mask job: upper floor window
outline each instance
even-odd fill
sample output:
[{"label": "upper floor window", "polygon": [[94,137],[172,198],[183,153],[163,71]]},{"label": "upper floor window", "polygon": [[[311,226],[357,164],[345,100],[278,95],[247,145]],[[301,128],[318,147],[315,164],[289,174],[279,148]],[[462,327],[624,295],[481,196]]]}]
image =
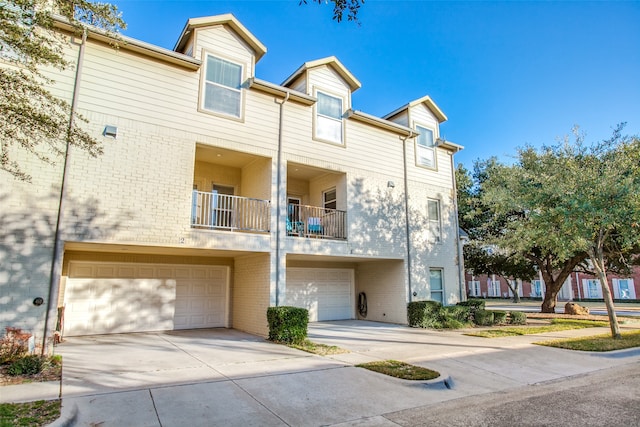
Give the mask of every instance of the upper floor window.
[{"label": "upper floor window", "polygon": [[432,168],[436,168],[435,147],[434,131],[419,125],[415,127],[419,134],[416,141],[416,161],[417,165]]},{"label": "upper floor window", "polygon": [[242,66],[238,64],[211,55],[207,55],[205,71],[205,76],[203,100],[203,109],[236,117],[240,117],[241,113],[242,95],[241,91],[242,77]]},{"label": "upper floor window", "polygon": [[323,205],[325,209],[337,209],[337,202],[336,189],[334,188],[323,192]]},{"label": "upper floor window", "polygon": [[441,232],[440,209],[440,201],[432,199],[427,199],[427,213],[429,224],[429,228],[430,236],[432,236],[433,241],[437,242],[441,242]]},{"label": "upper floor window", "polygon": [[332,96],[321,92],[317,92],[316,118],[315,135],[317,138],[336,143],[343,144],[343,106],[341,98]]}]

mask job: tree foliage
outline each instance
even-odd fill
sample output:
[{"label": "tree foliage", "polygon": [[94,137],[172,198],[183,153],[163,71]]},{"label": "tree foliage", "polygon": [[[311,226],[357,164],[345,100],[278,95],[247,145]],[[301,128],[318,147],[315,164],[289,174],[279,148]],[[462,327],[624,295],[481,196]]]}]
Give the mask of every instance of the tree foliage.
[{"label": "tree foliage", "polygon": [[[489,243],[491,236],[500,234],[506,225],[507,215],[498,215],[492,211],[490,206],[486,206],[482,196],[484,192],[484,183],[489,176],[491,170],[498,165],[496,157],[488,160],[475,162],[472,174],[461,165],[455,170],[458,190],[459,224],[468,233],[470,240],[464,247],[465,269],[474,275],[497,275],[503,277],[506,281],[513,294],[514,302],[519,302],[518,288],[519,284],[517,279],[528,281],[532,280],[537,273],[534,263],[517,252],[495,246]],[[514,280],[515,284],[511,285],[510,280]]]},{"label": "tree foliage", "polygon": [[[476,235],[486,244],[492,244],[509,253],[517,253],[536,264],[543,277],[547,289],[542,307],[543,312],[554,312],[556,296],[567,277],[576,269],[595,271],[601,279],[605,301],[610,300],[610,294],[606,279],[606,271],[625,272],[640,250],[640,142],[637,137],[624,136],[622,124],[615,129],[611,138],[593,145],[586,145],[578,129],[574,129],[573,139],[567,137],[562,143],[537,149],[530,147],[520,148],[515,164],[507,165],[494,162],[480,164],[474,175],[475,190],[471,193],[473,210],[465,206],[461,223],[465,220],[478,228]],[[607,303],[611,315],[613,305]],[[613,312],[612,327],[616,320]]]},{"label": "tree foliage", "polygon": [[[359,23],[358,14],[360,7],[364,4],[365,0],[330,0],[333,5],[333,21],[341,22],[346,15],[347,20]],[[311,3],[326,4],[330,2],[327,0],[310,0],[313,2]],[[300,0],[298,4],[307,4],[308,0]]]},{"label": "tree foliage", "polygon": [[[107,3],[97,3],[81,0],[12,0],[3,2],[0,6],[0,169],[21,180],[30,181],[30,177],[15,158],[16,153],[22,150],[51,165],[64,154],[67,144],[82,148],[95,157],[103,151],[97,140],[78,126],[72,126],[71,107],[67,100],[59,99],[46,89],[55,82],[42,71],[46,69],[62,71],[72,66],[64,53],[65,44],[70,42],[56,28],[56,22],[66,21],[81,35],[88,25],[114,34],[126,27],[115,6]],[[81,116],[74,114],[73,120],[85,121]]]}]

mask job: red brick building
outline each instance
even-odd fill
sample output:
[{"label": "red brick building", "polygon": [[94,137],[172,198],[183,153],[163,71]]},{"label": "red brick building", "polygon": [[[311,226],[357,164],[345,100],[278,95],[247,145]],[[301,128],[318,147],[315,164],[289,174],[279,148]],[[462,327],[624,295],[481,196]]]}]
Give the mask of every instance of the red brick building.
[{"label": "red brick building", "polygon": [[[582,273],[574,272],[567,280],[558,295],[558,300],[603,300],[600,282],[595,276]],[[467,273],[465,276],[467,296],[485,298],[506,298],[513,297],[505,279],[496,275],[489,276],[485,275],[473,276]],[[608,275],[608,284],[615,300],[623,301],[640,299],[640,267],[636,267],[631,275]],[[530,282],[519,280],[518,294],[524,298],[543,298],[545,287],[542,276]]]}]

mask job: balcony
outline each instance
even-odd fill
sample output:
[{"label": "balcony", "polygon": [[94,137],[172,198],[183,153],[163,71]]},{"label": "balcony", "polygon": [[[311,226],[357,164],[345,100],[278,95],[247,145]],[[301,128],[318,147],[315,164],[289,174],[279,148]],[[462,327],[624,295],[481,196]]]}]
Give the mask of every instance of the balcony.
[{"label": "balcony", "polygon": [[245,197],[219,194],[215,192],[205,192],[194,190],[192,198],[192,215],[191,224],[192,228],[252,232],[270,232],[270,216],[271,212],[270,201]]},{"label": "balcony", "polygon": [[347,234],[346,212],[341,210],[312,206],[293,204],[289,204],[286,227],[287,235],[292,236],[311,238],[318,238],[340,240],[346,240]]}]

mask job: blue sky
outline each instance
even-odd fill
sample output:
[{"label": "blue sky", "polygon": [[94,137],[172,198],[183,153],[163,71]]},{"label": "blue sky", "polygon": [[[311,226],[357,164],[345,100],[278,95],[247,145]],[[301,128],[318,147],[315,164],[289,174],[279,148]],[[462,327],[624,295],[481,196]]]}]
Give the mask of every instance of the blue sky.
[{"label": "blue sky", "polygon": [[474,160],[495,156],[508,163],[519,147],[529,144],[536,146],[553,144],[578,124],[589,142],[607,138],[616,124],[627,121],[627,133],[640,135],[640,1],[596,2],[520,2],[455,2],[367,0],[360,13],[361,26],[345,21],[339,24],[332,20],[332,6],[313,4],[298,6],[298,0],[266,1],[191,1],[111,0],[119,7],[128,26],[125,35],[167,48],[172,49],[188,18],[232,13],[268,48],[267,54],[256,65],[256,77],[279,84],[304,62],[334,55],[361,81],[362,87],[353,94],[353,108],[381,117],[416,98],[429,94],[450,119],[441,126],[441,136],[466,148],[456,156],[456,162],[471,167]]}]

